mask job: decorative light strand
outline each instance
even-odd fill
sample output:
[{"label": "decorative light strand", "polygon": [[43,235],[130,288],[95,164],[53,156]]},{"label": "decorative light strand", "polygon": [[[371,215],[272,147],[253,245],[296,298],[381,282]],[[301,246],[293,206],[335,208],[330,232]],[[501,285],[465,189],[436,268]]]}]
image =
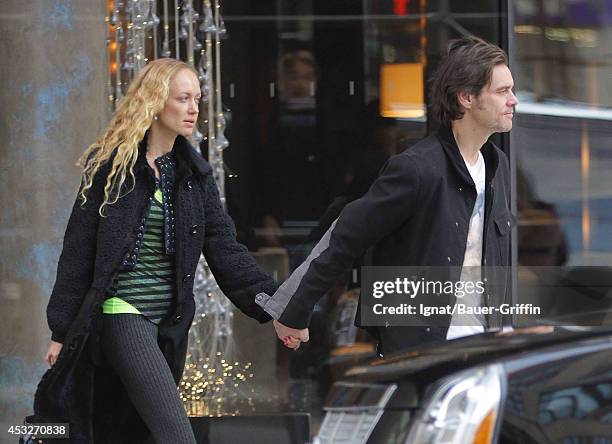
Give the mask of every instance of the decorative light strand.
[{"label": "decorative light strand", "polygon": [[221,54],[219,24],[220,26],[220,8],[218,0],[214,0],[214,17],[215,29],[214,33],[215,39],[215,87],[216,123],[215,127],[216,135],[216,140],[215,149],[216,153],[215,176],[219,190],[224,208],[226,207],[225,190],[225,178],[223,156],[222,151],[230,145],[224,134],[225,128],[225,119],[222,111],[221,88]]},{"label": "decorative light strand", "polygon": [[[205,70],[207,74],[205,87],[208,93],[208,108],[207,112],[208,122],[208,158],[213,170],[215,180],[217,180],[217,167],[219,162],[216,144],[215,119],[214,113],[215,111],[214,103],[215,95],[211,93],[214,89],[214,83],[216,80],[212,74],[212,44],[213,34],[216,30],[214,22],[210,0],[204,0],[204,21],[200,29],[205,33]],[[225,200],[223,195],[222,202]]]},{"label": "decorative light strand", "polygon": [[151,5],[151,20],[153,36],[153,59],[158,59],[158,28],[160,23],[160,19],[157,15],[157,0],[149,0]]},{"label": "decorative light strand", "polygon": [[170,57],[171,53],[169,47],[169,25],[168,4],[168,0],[163,0],[163,19],[164,27],[163,25],[164,33],[164,38],[162,46],[162,57]]},{"label": "decorative light strand", "polygon": [[179,11],[178,0],[174,0],[174,19],[175,41],[175,57],[176,59],[180,59],[180,52],[179,29]]},{"label": "decorative light strand", "polygon": [[[106,24],[107,24],[105,32],[106,38],[107,52],[106,59],[107,57],[108,76],[106,84],[107,100],[107,106],[110,115],[112,113],[114,106],[114,95],[112,82],[113,76],[113,64],[110,60],[114,50],[116,50],[117,46],[115,41],[111,39],[110,35],[111,19],[112,16],[106,16],[105,19]],[[112,8],[108,11],[112,14],[113,10]],[[110,4],[112,7],[112,2]],[[113,32],[114,34],[114,27]]]},{"label": "decorative light strand", "polygon": [[122,44],[125,40],[122,26],[121,27],[120,21],[115,30],[115,43],[116,41],[115,60],[116,67],[115,76],[115,106],[120,99],[121,99],[123,95],[122,91],[121,66],[121,52]]},{"label": "decorative light strand", "polygon": [[255,391],[248,381],[254,377],[251,362],[242,363],[236,358],[237,354],[232,329],[233,313],[231,303],[222,294],[203,256],[198,265],[194,281],[194,298],[197,313],[192,324],[189,335],[189,344],[185,368],[180,386],[180,394],[189,415],[209,416],[233,415],[255,410],[253,399]]}]

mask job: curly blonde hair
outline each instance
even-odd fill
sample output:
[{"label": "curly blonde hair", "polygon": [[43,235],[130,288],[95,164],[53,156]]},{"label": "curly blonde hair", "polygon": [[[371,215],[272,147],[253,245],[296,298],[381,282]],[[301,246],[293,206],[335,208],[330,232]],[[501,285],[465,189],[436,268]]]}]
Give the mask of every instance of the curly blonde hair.
[{"label": "curly blonde hair", "polygon": [[104,198],[99,209],[99,214],[104,217],[104,208],[115,203],[121,196],[120,191],[129,173],[131,180],[131,187],[122,196],[133,190],[135,180],[133,169],[138,157],[138,145],[151,125],[154,118],[164,107],[169,94],[170,83],[176,74],[184,68],[198,74],[191,66],[179,60],[168,58],[153,60],[144,67],[132,82],[126,94],[118,104],[117,109],[102,135],[83,152],[76,165],[83,167],[79,195],[82,207],[87,200],[86,194],[92,185],[93,179],[102,166],[106,164],[114,154],[111,169],[107,177],[104,189]]}]

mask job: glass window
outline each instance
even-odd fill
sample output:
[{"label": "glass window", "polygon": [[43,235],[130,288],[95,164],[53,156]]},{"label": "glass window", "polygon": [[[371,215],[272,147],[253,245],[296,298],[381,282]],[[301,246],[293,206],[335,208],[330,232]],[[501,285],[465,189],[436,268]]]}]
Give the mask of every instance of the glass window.
[{"label": "glass window", "polygon": [[[231,144],[224,154],[231,175],[226,182],[229,207],[242,239],[264,265],[282,281],[303,259],[347,203],[365,194],[388,157],[404,150],[436,128],[427,113],[427,83],[450,39],[470,33],[500,44],[505,15],[499,11],[499,1],[462,2],[413,0],[347,2],[338,0],[294,2],[276,1],[242,7],[243,2],[225,1],[224,17],[229,37],[223,44],[223,96],[232,116],[227,135]],[[373,339],[353,325],[358,294],[357,271],[360,261],[346,279],[320,301],[311,323],[311,341],[296,352],[287,351],[277,342],[277,373],[269,378],[279,377],[278,399],[291,407],[312,412],[315,424],[322,415],[321,406],[330,385],[359,359],[375,356]],[[254,374],[266,365],[252,356]]]},{"label": "glass window", "polygon": [[[571,273],[576,281],[588,281],[587,286],[595,285],[610,274],[612,261],[612,150],[612,56],[609,50],[612,39],[612,8],[609,1],[562,0],[542,2],[533,0],[511,2],[513,22],[510,34],[517,93],[520,101],[511,141],[517,196],[516,203],[520,221],[518,232],[518,264],[526,266],[563,266],[557,273],[566,277]],[[557,312],[562,312],[571,302],[557,294],[552,300]],[[523,268],[519,274],[519,284],[534,277]]]}]

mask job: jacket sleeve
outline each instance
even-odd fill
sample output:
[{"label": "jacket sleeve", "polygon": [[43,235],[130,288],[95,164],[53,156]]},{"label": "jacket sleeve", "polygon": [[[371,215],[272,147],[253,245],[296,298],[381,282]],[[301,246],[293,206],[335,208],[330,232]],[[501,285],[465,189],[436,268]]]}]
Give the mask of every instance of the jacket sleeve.
[{"label": "jacket sleeve", "polygon": [[255,295],[261,292],[267,292],[274,293],[278,286],[271,276],[264,272],[247,250],[247,248],[236,240],[236,230],[232,220],[222,207],[217,186],[211,173],[210,174],[206,177],[205,190],[205,211],[206,223],[203,253],[218,284],[225,295],[244,313],[262,323],[269,321],[271,317],[255,303]]},{"label": "jacket sleeve", "polygon": [[92,283],[96,248],[97,231],[99,220],[99,209],[102,199],[106,167],[104,165],[96,175],[91,187],[87,193],[87,200],[84,206],[81,206],[79,197],[75,201],[68,222],[64,237],[62,251],[58,263],[56,279],[46,311],[48,324],[52,334],[51,339],[58,342],[63,342],[72,322],[79,310],[85,295],[89,289]]},{"label": "jacket sleeve", "polygon": [[256,302],[275,318],[285,325],[294,328],[306,328],[315,304],[334,284],[341,275],[349,270],[356,259],[362,256],[367,250],[407,221],[415,209],[420,181],[417,166],[412,156],[405,153],[390,158],[378,178],[364,196],[350,203],[343,209],[338,218],[315,247],[305,262],[283,284],[273,296],[263,293],[256,296]]}]

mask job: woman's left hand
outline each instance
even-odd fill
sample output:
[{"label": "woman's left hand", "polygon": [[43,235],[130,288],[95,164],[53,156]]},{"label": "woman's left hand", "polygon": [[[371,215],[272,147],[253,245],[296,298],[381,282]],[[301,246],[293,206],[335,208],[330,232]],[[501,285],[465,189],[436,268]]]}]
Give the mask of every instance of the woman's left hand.
[{"label": "woman's left hand", "polygon": [[45,359],[49,364],[49,366],[53,366],[57,360],[58,357],[63,346],[63,344],[52,340],[51,339]]}]

